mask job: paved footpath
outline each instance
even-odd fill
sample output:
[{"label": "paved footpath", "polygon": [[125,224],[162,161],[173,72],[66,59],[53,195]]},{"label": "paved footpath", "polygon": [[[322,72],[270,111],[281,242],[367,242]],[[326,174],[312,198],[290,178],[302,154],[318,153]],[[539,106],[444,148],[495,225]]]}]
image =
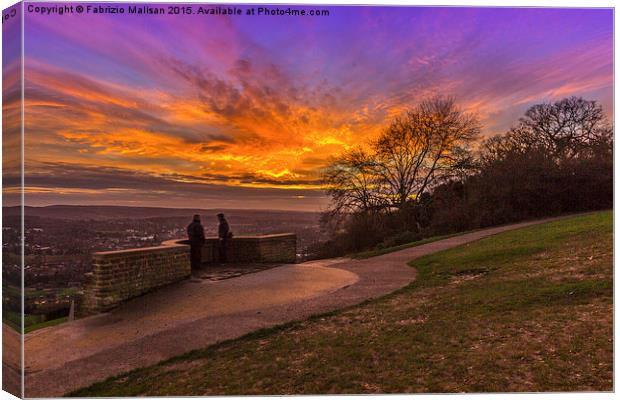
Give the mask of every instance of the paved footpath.
[{"label": "paved footpath", "polygon": [[387,294],[406,285],[415,279],[417,271],[406,264],[415,258],[454,247],[495,234],[551,220],[545,219],[482,230],[363,260],[339,259],[322,260],[283,266],[231,279],[219,281],[184,282],[164,288],[133,300],[110,312],[39,330],[25,335],[26,397],[55,397],[123,372],[153,364],[188,351],[209,346],[217,342],[238,337],[261,328],[269,327],[345,307]]}]

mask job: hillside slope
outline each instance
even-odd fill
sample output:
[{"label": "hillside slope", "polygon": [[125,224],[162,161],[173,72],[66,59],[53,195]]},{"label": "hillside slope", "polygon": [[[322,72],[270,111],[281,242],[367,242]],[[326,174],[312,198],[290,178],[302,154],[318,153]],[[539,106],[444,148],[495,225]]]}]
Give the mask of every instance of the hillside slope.
[{"label": "hillside slope", "polygon": [[183,355],[151,367],[137,370],[94,385],[72,394],[82,396],[275,394],[447,392],[564,391],[608,391],[613,389],[613,267],[612,212],[602,212],[552,222],[505,233],[415,260],[412,265],[418,269],[418,279],[407,287],[383,298],[349,309],[286,326],[263,331]]}]

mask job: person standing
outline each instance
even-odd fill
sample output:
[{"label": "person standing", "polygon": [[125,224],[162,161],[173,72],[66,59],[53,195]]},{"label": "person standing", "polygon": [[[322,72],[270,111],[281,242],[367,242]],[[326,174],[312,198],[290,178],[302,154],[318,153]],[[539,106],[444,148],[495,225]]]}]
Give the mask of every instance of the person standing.
[{"label": "person standing", "polygon": [[219,222],[218,230],[219,248],[219,260],[221,264],[225,264],[227,261],[227,247],[230,236],[230,228],[228,223],[223,213],[217,214]]},{"label": "person standing", "polygon": [[193,221],[188,225],[187,230],[188,237],[190,245],[191,268],[194,269],[200,268],[202,264],[202,248],[205,242],[204,228],[203,227],[200,220],[200,216],[197,214],[193,216]]}]

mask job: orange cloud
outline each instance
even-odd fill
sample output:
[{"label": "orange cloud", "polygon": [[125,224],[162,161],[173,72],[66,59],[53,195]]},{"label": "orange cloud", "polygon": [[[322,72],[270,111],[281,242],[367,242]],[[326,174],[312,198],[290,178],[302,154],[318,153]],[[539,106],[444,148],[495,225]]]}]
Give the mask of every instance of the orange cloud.
[{"label": "orange cloud", "polygon": [[[359,143],[364,138],[374,135],[380,130],[380,124],[367,107],[364,113],[351,113],[344,108],[307,104],[307,98],[291,98],[287,84],[269,89],[246,83],[242,91],[237,90],[232,82],[215,81],[201,84],[203,88],[198,97],[173,95],[154,90],[139,95],[126,88],[79,76],[69,79],[64,72],[33,62],[27,77],[30,94],[26,102],[27,125],[33,157],[32,164],[55,161],[61,157],[66,162],[118,167],[155,174],[180,174],[201,180],[204,175],[219,177],[210,182],[247,187],[291,189],[319,189],[318,170],[332,155]],[[219,94],[209,92],[215,87],[219,88]],[[208,79],[194,76],[193,80]]]}]

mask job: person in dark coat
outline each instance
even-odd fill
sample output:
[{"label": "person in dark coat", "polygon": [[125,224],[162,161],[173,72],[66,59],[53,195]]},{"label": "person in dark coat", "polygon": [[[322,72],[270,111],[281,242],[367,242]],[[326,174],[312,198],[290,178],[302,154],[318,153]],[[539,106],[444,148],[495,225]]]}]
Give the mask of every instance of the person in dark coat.
[{"label": "person in dark coat", "polygon": [[221,213],[217,215],[219,222],[218,230],[219,246],[219,259],[220,263],[225,264],[227,261],[227,247],[230,236],[230,228],[228,223],[225,218],[224,214]]},{"label": "person in dark coat", "polygon": [[205,238],[204,229],[200,221],[200,215],[193,215],[193,221],[187,226],[187,232],[190,245],[191,267],[193,269],[200,268],[202,263],[202,248],[205,242]]}]

